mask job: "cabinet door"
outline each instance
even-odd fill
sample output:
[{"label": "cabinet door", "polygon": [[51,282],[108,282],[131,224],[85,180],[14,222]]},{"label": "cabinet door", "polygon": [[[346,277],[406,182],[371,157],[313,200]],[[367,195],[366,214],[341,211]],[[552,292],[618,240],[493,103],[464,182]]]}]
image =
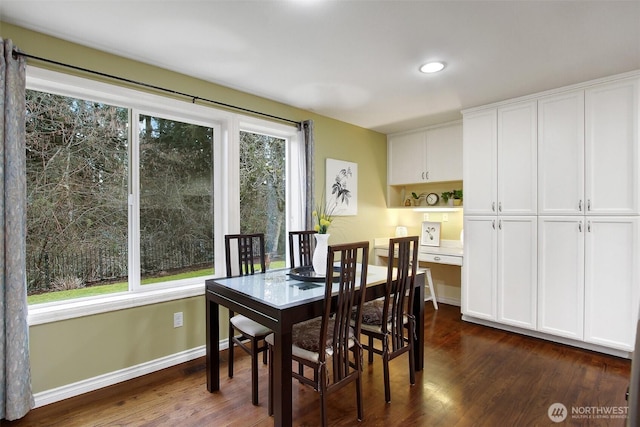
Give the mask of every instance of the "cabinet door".
[{"label": "cabinet door", "polygon": [[497,192],[497,117],[495,108],[488,109],[464,114],[463,122],[463,172],[464,194],[464,215],[472,214],[487,215],[496,214]]},{"label": "cabinet door", "polygon": [[542,215],[578,215],[583,214],[585,208],[584,193],[584,91],[577,91],[544,98],[538,101],[538,213]]},{"label": "cabinet door", "polygon": [[388,140],[388,185],[398,185],[424,182],[426,179],[426,132],[413,133],[390,136]]},{"label": "cabinet door", "polygon": [[538,330],[543,332],[578,340],[583,340],[584,322],[584,244],[585,236],[584,217],[547,217],[539,216],[538,221],[538,246],[539,250],[538,269]]},{"label": "cabinet door", "polygon": [[427,181],[432,182],[459,181],[463,179],[462,166],[462,124],[455,124],[457,125],[445,126],[427,130],[426,138],[427,144],[426,158],[427,168]]},{"label": "cabinet door", "polygon": [[498,108],[497,114],[498,192],[498,212],[507,215],[537,215],[537,112],[536,101],[517,103]]},{"label": "cabinet door", "polygon": [[585,248],[585,341],[628,351],[633,351],[638,308],[639,263],[638,238],[638,217],[587,217],[587,228]]},{"label": "cabinet door", "polygon": [[502,323],[529,329],[536,329],[537,285],[537,217],[523,217],[498,217],[498,266],[497,301],[498,307],[497,320]]},{"label": "cabinet door", "polygon": [[464,258],[462,291],[461,298],[463,314],[489,320],[496,320],[497,239],[497,217],[478,217],[465,217],[464,222]]},{"label": "cabinet door", "polygon": [[600,85],[585,91],[585,113],[586,180],[585,187],[587,202],[587,214],[598,214],[609,215],[613,214],[630,215],[639,213],[639,191],[638,158],[638,78]]}]

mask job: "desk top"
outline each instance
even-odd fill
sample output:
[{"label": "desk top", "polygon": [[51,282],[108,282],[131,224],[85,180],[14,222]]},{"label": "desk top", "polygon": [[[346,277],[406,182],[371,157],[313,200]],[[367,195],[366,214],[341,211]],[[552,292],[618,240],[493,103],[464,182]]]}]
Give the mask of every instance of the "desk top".
[{"label": "desk top", "polygon": [[[441,240],[441,246],[429,246],[421,245],[419,249],[419,254],[447,255],[452,256],[463,257],[463,250],[462,243],[458,240]],[[388,250],[389,238],[376,238],[374,241],[374,250]]]},{"label": "desk top", "polygon": [[[305,301],[315,300],[324,298],[325,288],[325,282],[309,282],[293,279],[287,274],[291,269],[286,269],[269,270],[265,273],[227,278],[210,279],[206,281],[208,287],[218,285],[230,290],[239,292],[251,298],[278,309],[282,309],[292,305],[298,305]],[[387,274],[387,267],[381,266],[369,265],[367,269],[367,286],[386,282]],[[336,292],[339,284],[335,283],[334,287]]]}]

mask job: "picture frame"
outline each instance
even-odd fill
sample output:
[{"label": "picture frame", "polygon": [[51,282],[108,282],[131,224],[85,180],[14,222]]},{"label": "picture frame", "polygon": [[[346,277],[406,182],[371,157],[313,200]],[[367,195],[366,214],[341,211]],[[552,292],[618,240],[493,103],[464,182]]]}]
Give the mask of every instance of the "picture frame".
[{"label": "picture frame", "polygon": [[440,246],[441,223],[438,222],[422,221],[420,245],[423,246]]},{"label": "picture frame", "polygon": [[346,216],[357,215],[358,205],[358,163],[326,158],[326,201],[334,216]]}]

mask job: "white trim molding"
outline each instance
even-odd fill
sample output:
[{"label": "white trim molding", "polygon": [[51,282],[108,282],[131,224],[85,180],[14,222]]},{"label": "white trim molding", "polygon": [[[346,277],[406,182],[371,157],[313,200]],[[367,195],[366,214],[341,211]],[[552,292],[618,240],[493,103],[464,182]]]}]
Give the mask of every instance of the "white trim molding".
[{"label": "white trim molding", "polygon": [[[148,374],[202,357],[206,355],[206,349],[205,345],[198,347],[164,357],[126,368],[52,389],[37,393],[34,396],[36,408],[60,401],[139,377]],[[225,339],[220,342],[220,349],[226,349],[229,341]]]}]

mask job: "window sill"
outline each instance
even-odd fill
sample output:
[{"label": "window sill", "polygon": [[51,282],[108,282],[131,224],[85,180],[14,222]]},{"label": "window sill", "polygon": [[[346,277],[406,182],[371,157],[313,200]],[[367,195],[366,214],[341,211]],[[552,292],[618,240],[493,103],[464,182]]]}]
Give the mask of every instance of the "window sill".
[{"label": "window sill", "polygon": [[58,303],[41,304],[28,307],[28,325],[32,326],[103,313],[175,300],[197,296],[204,295],[205,285],[201,283],[177,288],[154,290],[134,293],[130,292],[98,297],[88,298]]}]

